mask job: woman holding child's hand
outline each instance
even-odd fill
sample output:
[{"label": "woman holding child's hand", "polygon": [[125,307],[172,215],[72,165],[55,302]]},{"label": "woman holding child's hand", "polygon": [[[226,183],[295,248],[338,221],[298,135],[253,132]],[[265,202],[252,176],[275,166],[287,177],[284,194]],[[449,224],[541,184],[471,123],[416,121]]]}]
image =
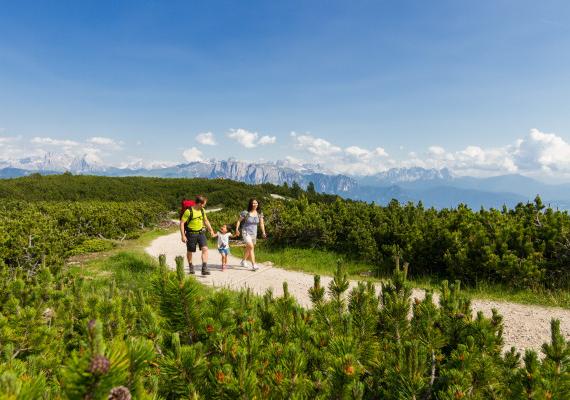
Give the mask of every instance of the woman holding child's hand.
[{"label": "woman holding child's hand", "polygon": [[255,252],[254,252],[257,236],[257,232],[258,224],[261,229],[263,238],[267,237],[265,230],[264,220],[259,203],[255,197],[249,200],[247,211],[242,211],[236,224],[236,235],[240,235],[240,224],[243,228],[241,233],[246,245],[243,258],[240,265],[246,267],[246,261],[248,257],[252,264],[252,270],[258,270],[259,268],[255,262]]}]

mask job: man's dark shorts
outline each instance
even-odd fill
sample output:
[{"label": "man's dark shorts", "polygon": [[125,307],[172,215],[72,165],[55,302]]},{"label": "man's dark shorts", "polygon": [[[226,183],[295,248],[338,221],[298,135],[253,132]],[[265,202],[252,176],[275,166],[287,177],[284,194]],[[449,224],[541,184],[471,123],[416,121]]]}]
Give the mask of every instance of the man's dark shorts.
[{"label": "man's dark shorts", "polygon": [[186,236],[187,240],[186,244],[188,253],[189,252],[195,252],[196,250],[196,245],[198,244],[200,250],[202,250],[202,247],[207,247],[207,241],[206,236],[204,232],[192,233],[194,232],[186,232]]}]

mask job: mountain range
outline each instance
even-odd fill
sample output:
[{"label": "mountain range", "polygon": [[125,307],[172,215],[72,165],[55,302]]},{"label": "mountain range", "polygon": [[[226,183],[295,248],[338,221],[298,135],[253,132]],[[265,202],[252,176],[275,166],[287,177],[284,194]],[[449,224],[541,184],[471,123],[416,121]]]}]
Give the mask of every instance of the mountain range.
[{"label": "mountain range", "polygon": [[225,178],[252,184],[271,183],[281,185],[285,183],[292,185],[295,181],[304,188],[312,181],[318,192],[335,194],[352,199],[385,204],[394,199],[404,202],[422,202],[425,206],[438,208],[455,207],[461,202],[473,208],[488,207],[500,208],[504,205],[511,207],[520,202],[532,201],[538,193],[542,198],[543,202],[562,209],[570,209],[570,184],[550,185],[531,178],[516,174],[482,178],[455,176],[449,169],[395,168],[371,176],[355,177],[331,173],[318,165],[294,164],[284,161],[277,162],[253,163],[235,160],[219,160],[199,161],[175,165],[161,165],[144,168],[141,164],[127,166],[122,168],[102,165],[86,157],[71,157],[48,153],[41,157],[30,157],[12,161],[0,161],[0,178],[11,178],[29,175],[33,173],[55,174],[67,171],[76,174],[88,174],[108,176],[140,176],[174,178],[192,177],[213,178]]}]

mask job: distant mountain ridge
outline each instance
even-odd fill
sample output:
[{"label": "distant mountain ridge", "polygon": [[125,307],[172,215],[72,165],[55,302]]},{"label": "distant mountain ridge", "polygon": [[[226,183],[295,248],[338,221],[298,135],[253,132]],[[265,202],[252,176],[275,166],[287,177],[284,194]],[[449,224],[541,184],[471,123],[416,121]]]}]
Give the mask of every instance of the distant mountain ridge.
[{"label": "distant mountain ridge", "polygon": [[303,165],[293,164],[286,161],[256,163],[234,160],[219,160],[199,161],[174,165],[162,165],[158,167],[144,168],[140,161],[131,167],[122,168],[102,165],[86,156],[76,157],[48,153],[41,157],[29,157],[14,161],[0,161],[0,178],[10,178],[24,176],[37,172],[44,174],[61,173],[67,171],[76,174],[87,174],[109,176],[139,176],[173,178],[223,178],[253,184],[270,183],[280,185],[297,183],[304,188],[312,181],[317,191],[380,204],[385,204],[394,199],[404,202],[411,201],[415,202],[422,201],[426,207],[433,206],[437,208],[454,207],[461,202],[476,209],[482,206],[499,208],[504,204],[511,207],[520,202],[530,201],[539,193],[547,204],[566,209],[570,203],[570,184],[556,185],[549,185],[521,175],[506,175],[487,178],[462,177],[456,176],[448,169],[427,169],[419,167],[391,169],[371,176],[357,177],[331,173],[318,165]]},{"label": "distant mountain ridge", "polygon": [[62,173],[68,171],[75,174],[89,174],[107,176],[146,176],[172,178],[189,178],[193,177],[208,178],[225,178],[252,184],[271,183],[281,185],[285,183],[292,185],[294,181],[304,188],[311,182],[315,185],[315,189],[320,192],[345,195],[355,189],[358,185],[355,179],[344,175],[336,174],[327,174],[316,171],[310,166],[299,166],[295,168],[282,163],[252,163],[235,160],[222,160],[200,161],[158,168],[122,168],[106,166],[91,162],[85,157],[70,157],[62,156],[48,152],[45,156],[37,158],[30,157],[10,162],[0,162],[0,177],[9,178],[25,176],[35,172],[44,173]]}]

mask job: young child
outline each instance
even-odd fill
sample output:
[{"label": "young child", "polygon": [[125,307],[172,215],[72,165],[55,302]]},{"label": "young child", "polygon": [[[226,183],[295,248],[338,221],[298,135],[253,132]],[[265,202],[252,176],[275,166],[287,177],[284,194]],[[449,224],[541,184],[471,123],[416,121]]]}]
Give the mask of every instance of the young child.
[{"label": "young child", "polygon": [[217,237],[218,250],[221,255],[222,261],[222,272],[227,268],[227,261],[228,255],[230,251],[229,242],[229,238],[234,237],[232,233],[227,231],[227,225],[221,225],[220,231],[216,232],[212,237]]}]

